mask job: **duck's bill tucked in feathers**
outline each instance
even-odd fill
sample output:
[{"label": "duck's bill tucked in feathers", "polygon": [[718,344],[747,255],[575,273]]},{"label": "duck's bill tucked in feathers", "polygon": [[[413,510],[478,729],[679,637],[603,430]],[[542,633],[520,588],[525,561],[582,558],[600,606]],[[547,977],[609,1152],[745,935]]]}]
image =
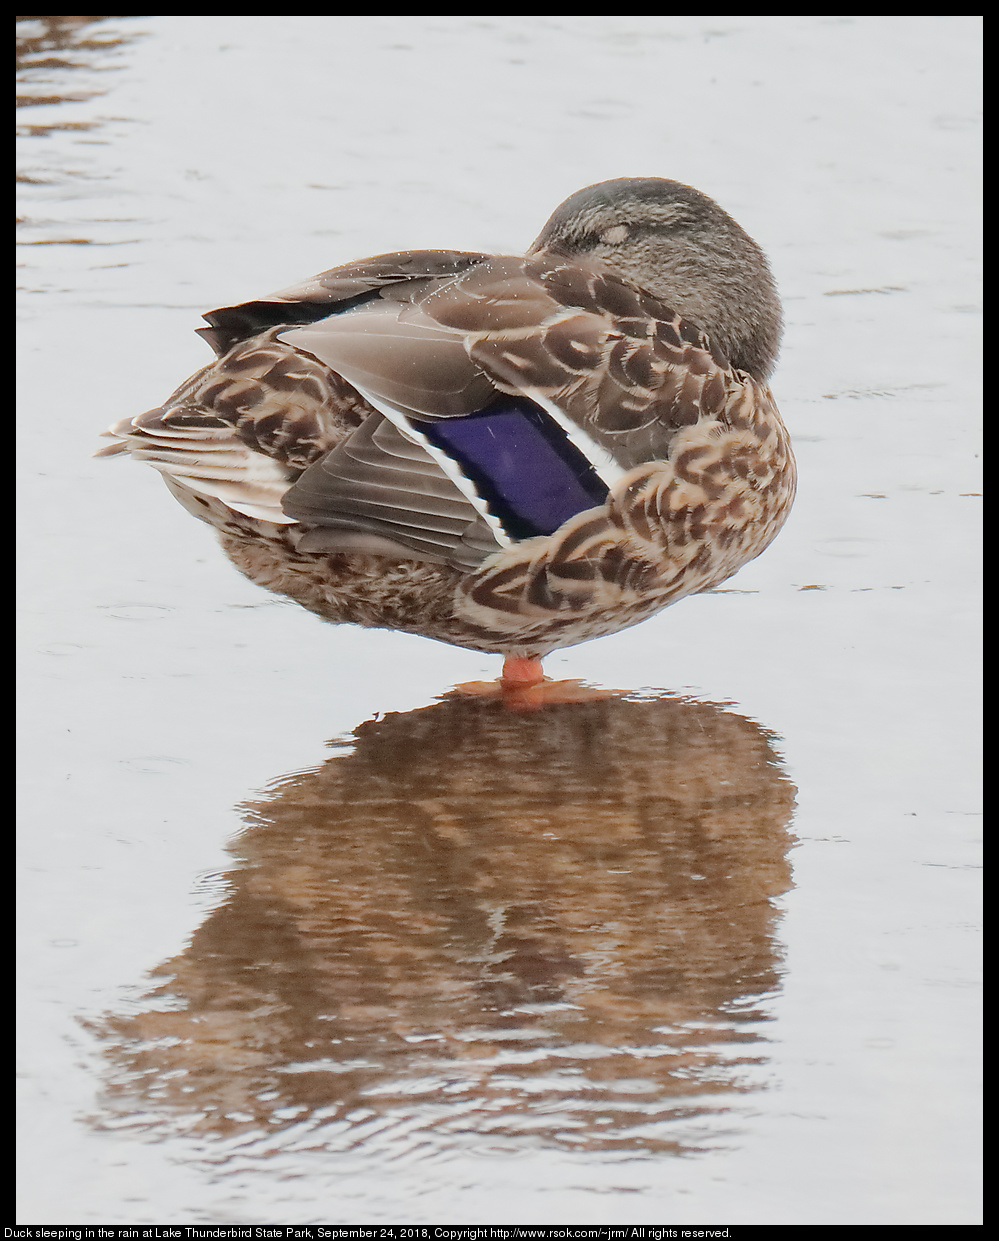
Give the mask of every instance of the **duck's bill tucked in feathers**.
[{"label": "duck's bill tucked in feathers", "polygon": [[[699,252],[718,252],[718,229],[738,252],[722,283],[728,298],[732,274],[766,262],[729,216],[696,213],[698,193],[668,182],[642,181],[631,202],[624,182],[597,188],[563,224],[546,226],[535,252],[523,258],[435,251],[388,254],[333,269],[279,295],[208,313],[203,334],[221,355],[156,410],[111,428],[117,443],[103,452],[126,451],[160,470],[186,507],[218,528],[229,554],[248,575],[331,619],[403,628],[463,645],[532,656],[632,624],[680,597],[725,579],[774,538],[793,497],[794,470],[787,437],[763,379],[773,361],[761,344],[780,331],[771,283],[745,311],[746,344],[731,325],[740,319],[727,303],[718,312],[719,332],[758,367],[758,377],[732,367],[713,336],[649,290],[663,274],[656,264],[645,282],[634,279],[635,263],[654,246],[665,270],[675,260],[662,243],[667,219],[700,231]],[[610,266],[614,246],[622,247],[623,277]]]}]

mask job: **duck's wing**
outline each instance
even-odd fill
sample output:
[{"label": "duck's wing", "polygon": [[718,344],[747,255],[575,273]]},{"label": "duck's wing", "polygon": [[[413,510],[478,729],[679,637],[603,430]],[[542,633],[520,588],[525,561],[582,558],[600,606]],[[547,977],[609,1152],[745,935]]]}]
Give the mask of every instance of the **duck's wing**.
[{"label": "duck's wing", "polygon": [[745,378],[733,370],[705,334],[650,295],[600,264],[543,254],[524,258],[493,256],[470,263],[450,279],[411,279],[339,314],[279,332],[280,339],[310,354],[346,380],[391,419],[395,413],[420,422],[479,414],[499,392],[536,401],[596,464],[610,456],[622,471],[649,461],[666,459],[675,433],[706,418],[720,417]]},{"label": "duck's wing", "polygon": [[[397,275],[377,296],[364,298],[317,321],[279,330],[280,341],[309,356],[351,385],[373,411],[361,427],[308,468],[284,497],[283,512],[306,529],[298,547],[305,551],[362,552],[445,562],[470,569],[511,540],[483,497],[452,459],[432,443],[418,427],[426,419],[462,417],[487,407],[499,394],[493,384],[469,358],[463,334],[437,324],[421,310],[420,297],[444,275],[442,259],[436,276],[428,275],[430,262],[379,266],[379,271]],[[335,286],[340,292],[354,288],[338,275]]]},{"label": "duck's wing", "polygon": [[477,506],[455,483],[432,453],[377,412],[346,440],[307,470],[284,497],[283,508],[286,517],[301,523],[305,530],[297,545],[300,551],[386,555],[404,559],[422,559],[474,570],[487,556],[509,543],[481,504]]},{"label": "duck's wing", "polygon": [[466,332],[469,357],[501,391],[521,393],[556,409],[606,449],[623,468],[665,458],[678,431],[703,419],[721,416],[743,379],[700,330],[646,292],[600,264],[543,254],[505,262],[506,270],[499,270],[495,260],[468,270],[430,294],[421,306],[440,325]]},{"label": "duck's wing", "polygon": [[[281,330],[279,339],[316,358],[355,387],[396,429],[366,427],[308,470],[284,498],[285,513],[319,532],[306,536],[319,550],[350,550],[363,530],[418,552],[428,549],[467,569],[474,547],[481,558],[527,537],[552,534],[575,514],[600,505],[622,477],[637,464],[666,459],[676,435],[684,428],[724,413],[738,379],[706,338],[658,301],[607,270],[547,256],[523,258],[491,257],[470,265],[449,280],[412,280],[321,321]],[[482,459],[492,443],[496,459]]]},{"label": "duck's wing", "polygon": [[375,256],[331,269],[267,297],[213,310],[202,316],[211,326],[197,330],[221,358],[235,344],[277,326],[312,323],[362,303],[394,285],[452,277],[489,256],[476,253],[443,250],[396,252]]}]

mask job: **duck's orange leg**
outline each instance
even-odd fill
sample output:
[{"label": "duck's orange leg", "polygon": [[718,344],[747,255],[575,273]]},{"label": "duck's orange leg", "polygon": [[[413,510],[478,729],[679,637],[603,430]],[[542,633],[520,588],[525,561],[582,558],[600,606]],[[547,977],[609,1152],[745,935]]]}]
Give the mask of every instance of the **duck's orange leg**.
[{"label": "duck's orange leg", "polygon": [[473,682],[456,685],[456,690],[461,694],[500,699],[508,708],[516,710],[533,710],[554,703],[576,703],[619,696],[621,691],[601,689],[585,685],[580,680],[550,681],[543,676],[541,660],[519,657],[506,657],[501,676],[496,682]]},{"label": "duck's orange leg", "polygon": [[504,661],[503,669],[500,680],[503,687],[516,688],[524,688],[541,683],[545,680],[540,659],[534,659],[518,657],[507,657]]}]

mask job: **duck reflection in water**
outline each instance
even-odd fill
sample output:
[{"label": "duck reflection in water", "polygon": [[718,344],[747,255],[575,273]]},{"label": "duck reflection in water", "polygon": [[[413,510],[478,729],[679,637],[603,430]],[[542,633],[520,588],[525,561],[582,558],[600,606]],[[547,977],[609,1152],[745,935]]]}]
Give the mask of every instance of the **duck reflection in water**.
[{"label": "duck reflection in water", "polygon": [[516,716],[497,703],[455,695],[427,708],[360,724],[350,750],[280,782],[249,808],[228,897],[197,932],[187,950],[156,970],[156,985],[137,1012],[105,1018],[100,1027],[112,1065],[104,1122],[239,1138],[239,1157],[278,1149],[287,1130],[323,1148],[519,1149],[541,1143],[585,1149],[684,1150],[697,1145],[690,1121],[731,1107],[733,1094],[758,1087],[764,996],[779,984],[775,899],[791,885],[787,854],[794,793],[764,728],[720,706],[669,697],[596,701]]}]

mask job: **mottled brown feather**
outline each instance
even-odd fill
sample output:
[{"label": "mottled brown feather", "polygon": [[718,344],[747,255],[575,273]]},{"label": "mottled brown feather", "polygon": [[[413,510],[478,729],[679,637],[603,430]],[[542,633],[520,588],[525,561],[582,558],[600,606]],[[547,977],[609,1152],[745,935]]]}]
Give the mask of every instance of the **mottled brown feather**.
[{"label": "mottled brown feather", "polygon": [[[765,382],[780,338],[779,305],[760,249],[710,199],[676,183],[646,179],[590,187],[559,208],[526,258],[444,251],[392,253],[335,268],[267,298],[209,312],[203,335],[220,356],[179,388],[161,408],[115,425],[105,456],[124,451],[158,468],[185,508],[217,528],[227,553],[246,575],[330,620],[401,629],[477,649],[531,657],[636,623],[683,596],[718,584],[768,545],[786,518],[794,493],[794,464],[788,438]],[[420,448],[396,443],[373,404],[441,419],[476,411],[497,394],[525,395],[560,412],[607,451],[625,472],[604,503],[570,518],[553,534],[500,547],[475,508]],[[608,237],[632,238],[614,247]]]}]

